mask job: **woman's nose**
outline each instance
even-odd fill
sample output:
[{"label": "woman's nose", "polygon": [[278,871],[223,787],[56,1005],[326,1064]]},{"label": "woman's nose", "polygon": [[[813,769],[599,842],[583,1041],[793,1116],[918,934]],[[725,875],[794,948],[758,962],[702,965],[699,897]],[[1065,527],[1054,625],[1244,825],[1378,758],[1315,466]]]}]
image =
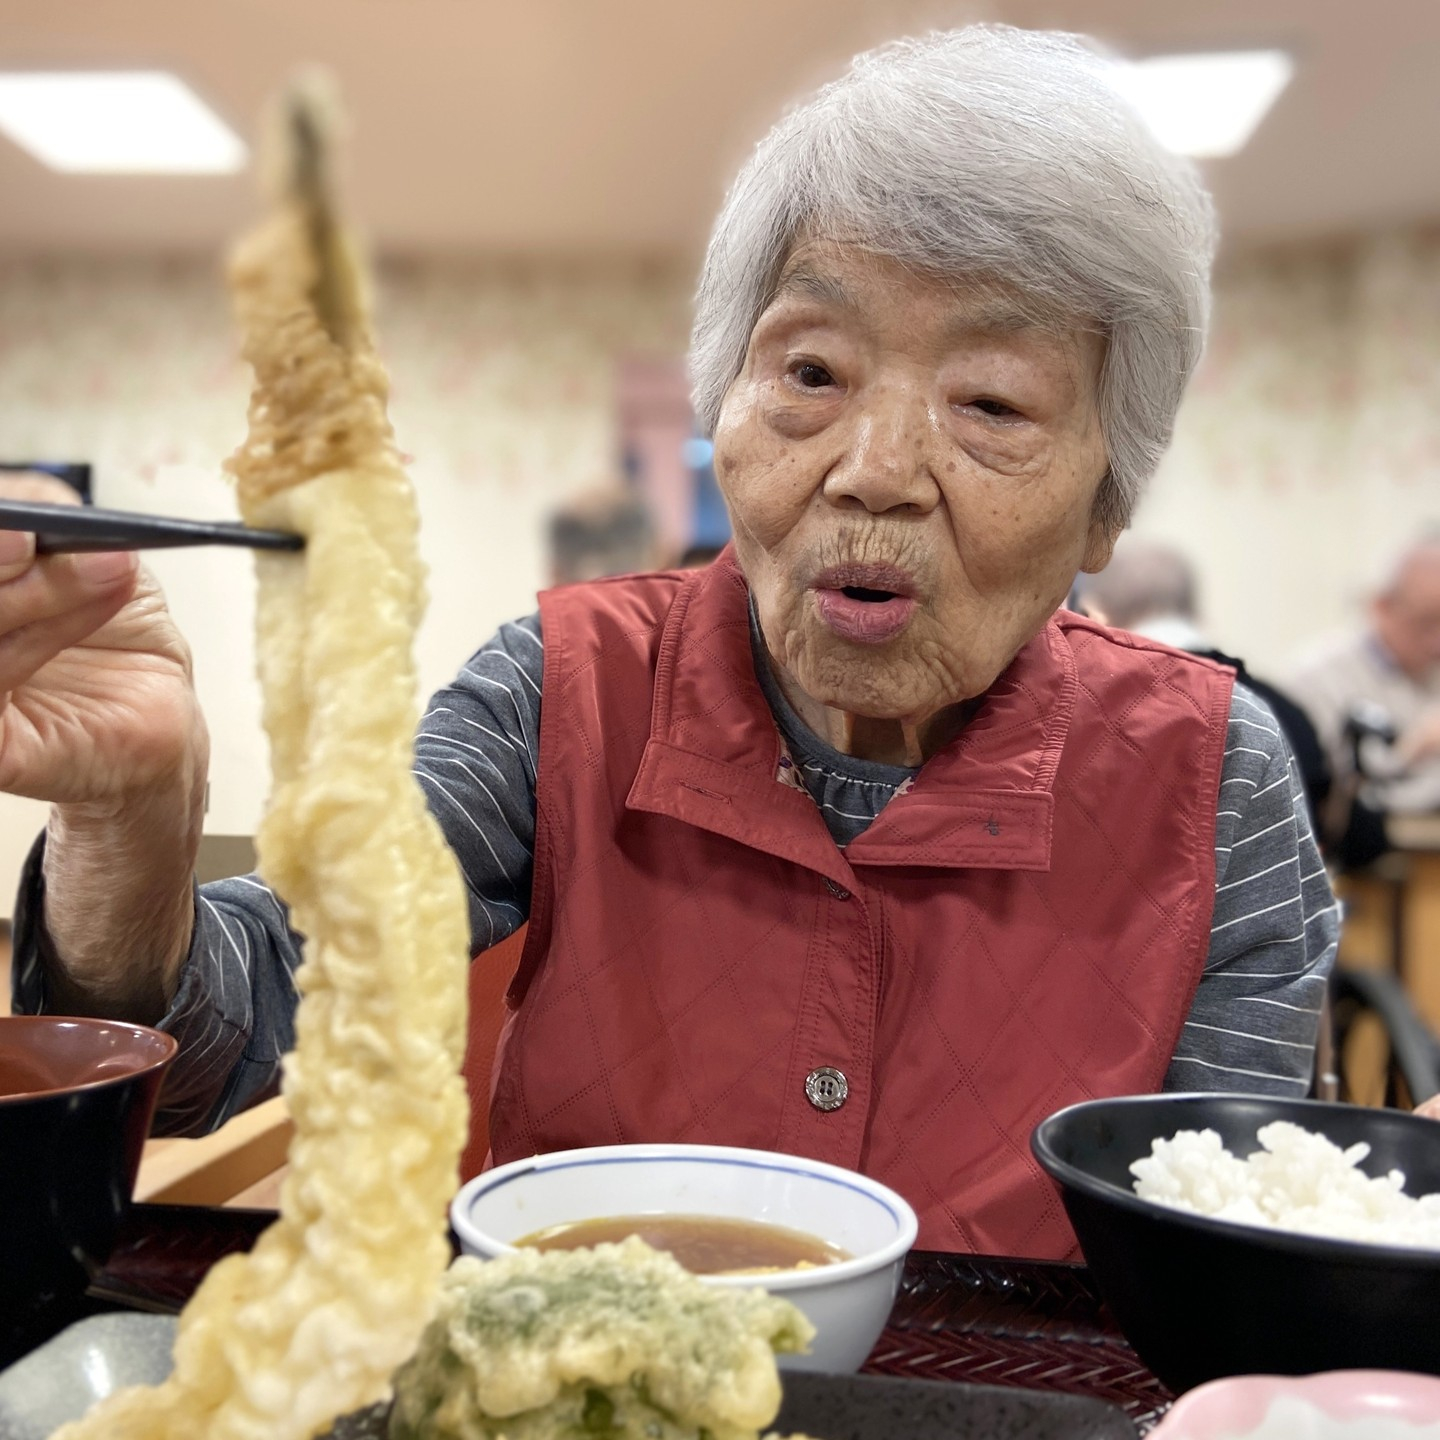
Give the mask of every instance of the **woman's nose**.
[{"label": "woman's nose", "polygon": [[937,427],[925,398],[898,386],[856,400],[843,435],[845,448],[826,476],[823,492],[828,501],[841,506],[861,506],[875,514],[898,510],[926,513],[937,505],[941,494],[931,466]]}]

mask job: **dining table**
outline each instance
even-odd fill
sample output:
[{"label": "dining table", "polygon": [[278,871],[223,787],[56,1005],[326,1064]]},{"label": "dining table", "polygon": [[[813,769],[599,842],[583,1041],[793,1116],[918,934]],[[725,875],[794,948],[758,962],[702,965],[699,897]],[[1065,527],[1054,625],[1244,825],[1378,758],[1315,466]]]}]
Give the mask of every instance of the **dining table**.
[{"label": "dining table", "polygon": [[[1084,1265],[916,1250],[909,1254],[889,1321],[862,1369],[867,1373],[954,1383],[1017,1387],[1091,1397],[1119,1407],[1143,1436],[1156,1425],[1174,1398],[1124,1341]],[[45,1332],[31,1337],[36,1345],[72,1321],[111,1310],[178,1313],[215,1261],[248,1248],[277,1216],[272,1209],[138,1203],[131,1205],[108,1263],[73,1306],[47,1317]]]}]

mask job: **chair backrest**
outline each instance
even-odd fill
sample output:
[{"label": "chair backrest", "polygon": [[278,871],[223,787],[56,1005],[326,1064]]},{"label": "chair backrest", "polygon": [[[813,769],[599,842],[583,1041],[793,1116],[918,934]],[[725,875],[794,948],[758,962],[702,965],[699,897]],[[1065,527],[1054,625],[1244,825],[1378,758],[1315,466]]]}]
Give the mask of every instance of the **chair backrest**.
[{"label": "chair backrest", "polygon": [[470,1133],[461,1161],[460,1176],[462,1182],[481,1172],[489,1152],[488,1119],[492,1071],[497,1044],[507,1012],[504,998],[520,961],[528,928],[523,925],[515,934],[474,958],[469,971],[469,1013],[467,1045],[462,1069],[470,1099]]}]

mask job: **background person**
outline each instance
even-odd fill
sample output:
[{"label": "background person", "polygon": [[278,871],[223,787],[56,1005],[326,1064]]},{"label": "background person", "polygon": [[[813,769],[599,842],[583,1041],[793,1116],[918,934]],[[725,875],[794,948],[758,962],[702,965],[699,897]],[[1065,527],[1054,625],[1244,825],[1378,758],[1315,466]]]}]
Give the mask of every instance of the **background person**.
[{"label": "background person", "polygon": [[1366,623],[1360,631],[1319,642],[1297,661],[1286,682],[1316,724],[1337,778],[1354,776],[1354,746],[1346,725],[1361,707],[1371,707],[1387,719],[1396,737],[1391,747],[1370,743],[1364,751],[1365,780],[1360,795],[1374,807],[1401,812],[1440,811],[1440,535],[1430,535],[1411,545],[1396,559],[1366,607]]},{"label": "background person", "polygon": [[1366,865],[1388,848],[1383,814],[1357,800],[1353,786],[1336,787],[1330,762],[1309,714],[1288,694],[1249,672],[1244,661],[1215,647],[1201,629],[1197,579],[1192,565],[1180,551],[1163,544],[1130,536],[1121,539],[1104,571],[1078,578],[1074,594],[1085,613],[1109,624],[1208,658],[1235,670],[1240,683],[1270,709],[1289,747],[1309,805],[1311,824],[1327,855],[1345,867]]},{"label": "background person", "polygon": [[553,513],[547,525],[551,584],[562,585],[653,569],[659,561],[659,549],[650,512],[642,497],[619,487],[606,487],[581,495]]}]

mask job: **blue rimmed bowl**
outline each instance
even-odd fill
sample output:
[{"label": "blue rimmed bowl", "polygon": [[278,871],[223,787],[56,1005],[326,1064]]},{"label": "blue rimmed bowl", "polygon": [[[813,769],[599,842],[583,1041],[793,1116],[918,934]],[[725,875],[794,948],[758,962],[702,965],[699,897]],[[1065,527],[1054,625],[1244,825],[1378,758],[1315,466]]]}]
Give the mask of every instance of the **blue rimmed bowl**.
[{"label": "blue rimmed bowl", "polygon": [[662,1144],[601,1147],[557,1152],[510,1163],[476,1177],[461,1189],[451,1207],[451,1223],[464,1251],[486,1259],[514,1252],[514,1241],[555,1224],[639,1214],[701,1215],[760,1222],[806,1233],[840,1248],[853,1258],[821,1267],[755,1276],[703,1276],[704,1283],[727,1288],[759,1286],[796,1304],[817,1328],[809,1355],[779,1357],[783,1367],[838,1372],[858,1370],[882,1331],[897,1292],[904,1259],[917,1236],[917,1219],[911,1207],[894,1191],[860,1174],[810,1159],[757,1150],[699,1145]]}]

